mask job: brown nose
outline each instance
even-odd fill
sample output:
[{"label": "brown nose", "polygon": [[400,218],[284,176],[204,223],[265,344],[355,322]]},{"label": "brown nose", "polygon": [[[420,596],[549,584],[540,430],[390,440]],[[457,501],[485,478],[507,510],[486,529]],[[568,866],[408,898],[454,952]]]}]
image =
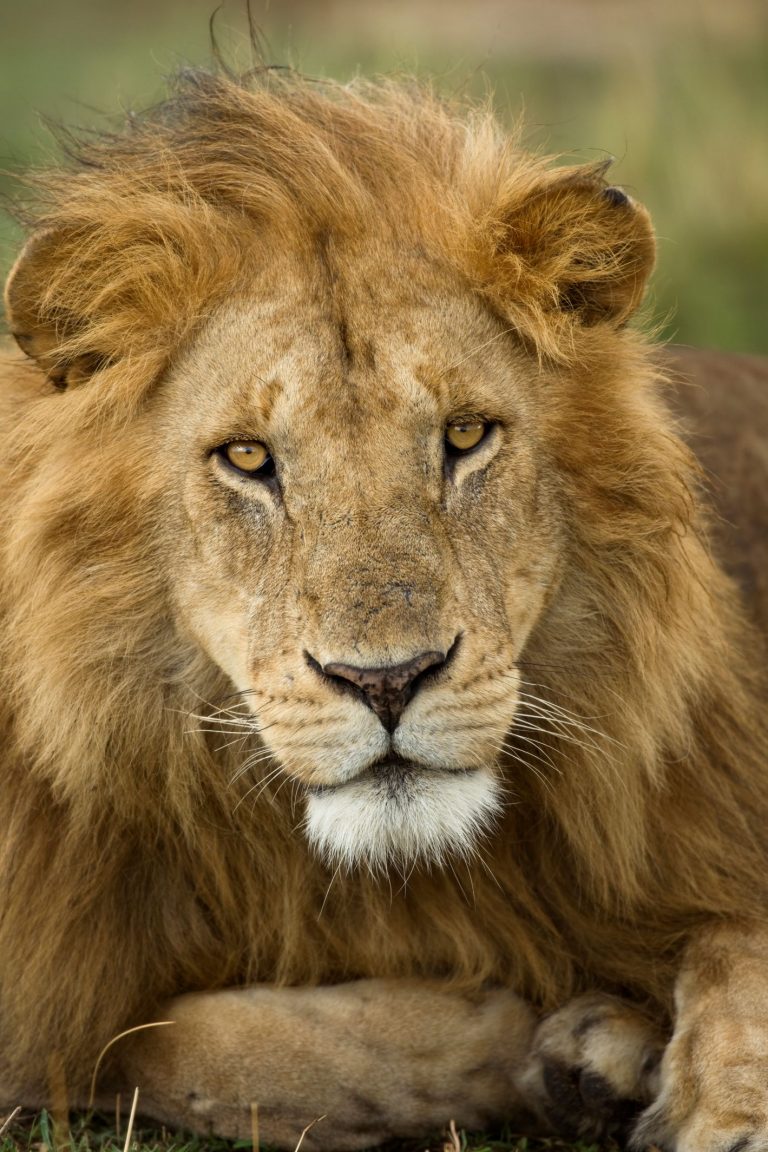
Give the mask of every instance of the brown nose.
[{"label": "brown nose", "polygon": [[[446,657],[442,652],[431,651],[423,653],[408,661],[397,665],[367,668],[358,667],[342,663],[330,663],[322,666],[322,673],[344,686],[353,688],[376,714],[389,732],[394,731],[405,708],[417,689],[417,681],[429,670],[433,670],[446,662]],[[315,661],[311,661],[313,666],[320,667]]]}]

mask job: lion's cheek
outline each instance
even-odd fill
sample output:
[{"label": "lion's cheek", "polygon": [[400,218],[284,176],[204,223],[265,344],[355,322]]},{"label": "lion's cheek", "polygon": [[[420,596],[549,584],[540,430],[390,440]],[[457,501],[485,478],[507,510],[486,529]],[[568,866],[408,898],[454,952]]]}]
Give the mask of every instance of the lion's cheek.
[{"label": "lion's cheek", "polygon": [[167,557],[174,613],[179,630],[188,634],[240,691],[251,690],[255,669],[266,669],[284,648],[291,625],[286,588],[286,559],[275,560],[284,552],[290,555],[290,540],[283,540],[280,527],[270,509],[255,505],[234,518],[226,508],[211,509],[194,490],[184,493],[180,515],[180,529],[175,535],[177,546]]},{"label": "lion's cheek", "polygon": [[253,600],[238,589],[207,578],[205,574],[188,574],[179,582],[174,595],[174,609],[179,630],[188,634],[217,667],[227,675],[234,685],[243,691],[247,686],[249,671],[250,636],[249,613],[253,611]]},{"label": "lion's cheek", "polygon": [[515,657],[519,657],[537,623],[542,616],[547,605],[555,594],[560,582],[559,567],[548,564],[537,565],[533,563],[520,569],[508,586],[505,600],[507,624],[514,648]]},{"label": "lion's cheek", "polygon": [[491,552],[498,566],[499,613],[503,618],[503,624],[495,628],[488,639],[492,641],[502,630],[514,660],[520,656],[529,638],[561,584],[566,564],[566,546],[562,514],[555,499],[547,490],[547,483],[536,477],[528,484],[528,490],[517,502],[510,492],[499,500],[499,506],[513,509],[513,514],[507,518],[506,533],[497,532]]}]

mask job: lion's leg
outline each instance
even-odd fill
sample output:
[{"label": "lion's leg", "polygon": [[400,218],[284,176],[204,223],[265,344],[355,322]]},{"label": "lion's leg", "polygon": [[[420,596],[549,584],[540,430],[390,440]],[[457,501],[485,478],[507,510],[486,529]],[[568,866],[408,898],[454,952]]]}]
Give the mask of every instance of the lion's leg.
[{"label": "lion's leg", "polygon": [[633,1006],[615,997],[596,993],[578,997],[544,1019],[537,1028],[528,1060],[516,1080],[517,1089],[550,1130],[562,1136],[592,1140],[626,1131],[629,1124],[655,1097],[658,1090],[659,1068],[665,1041],[661,1031]]},{"label": "lion's leg", "polygon": [[173,1125],[234,1138],[251,1136],[251,1104],[258,1105],[260,1135],[266,1143],[293,1149],[305,1125],[324,1115],[306,1138],[310,1148],[363,1149],[391,1137],[440,1130],[451,1118],[461,1125],[476,1127],[509,1115],[517,1107],[513,1079],[529,1050],[535,1020],[529,1008],[511,992],[497,990],[468,995],[428,982],[370,980],[332,987],[279,989],[266,986],[189,995],[173,1000],[163,1011],[175,1025],[143,1031],[121,1043],[120,1076],[123,1092],[140,1087],[140,1111]]},{"label": "lion's leg", "polygon": [[768,930],[722,925],[701,932],[688,949],[676,989],[676,1021],[673,1036],[662,1060],[660,1097],[643,1116],[633,1136],[633,1146],[642,1150],[652,1143],[672,1152],[766,1152],[768,1148]]}]

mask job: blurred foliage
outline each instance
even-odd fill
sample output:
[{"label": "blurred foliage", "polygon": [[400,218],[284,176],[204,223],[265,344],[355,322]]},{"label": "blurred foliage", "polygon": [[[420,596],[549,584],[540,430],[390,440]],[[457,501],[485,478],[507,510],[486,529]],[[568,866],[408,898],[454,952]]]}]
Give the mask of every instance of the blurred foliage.
[{"label": "blurred foliage", "polygon": [[[768,353],[768,11],[768,0],[738,0],[743,26],[713,27],[706,19],[709,0],[670,0],[669,4],[603,0],[540,0],[533,16],[529,0],[507,0],[493,4],[453,0],[444,8],[433,0],[414,0],[404,23],[404,6],[392,0],[345,5],[344,0],[277,0],[263,9],[253,0],[253,19],[265,31],[266,56],[312,73],[347,78],[356,73],[403,71],[435,76],[437,85],[449,92],[494,93],[500,117],[511,121],[523,115],[529,145],[576,159],[616,156],[614,178],[650,206],[659,235],[659,261],[653,289],[654,312],[666,334],[688,343]],[[30,164],[49,163],[56,150],[44,118],[97,127],[109,116],[146,105],[163,94],[162,77],[189,62],[207,64],[211,58],[209,19],[216,0],[135,0],[129,7],[97,0],[28,0],[3,14],[0,67],[0,192],[13,195],[11,173]],[[214,20],[224,55],[245,67],[251,62],[244,2],[228,0]],[[0,226],[0,268],[6,269],[20,238],[10,220]]]}]

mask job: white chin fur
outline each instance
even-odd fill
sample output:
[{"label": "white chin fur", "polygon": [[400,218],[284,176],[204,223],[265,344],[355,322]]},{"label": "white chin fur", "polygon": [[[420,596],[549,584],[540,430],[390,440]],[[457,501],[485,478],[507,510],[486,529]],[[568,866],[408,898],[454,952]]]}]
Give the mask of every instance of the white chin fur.
[{"label": "white chin fur", "polygon": [[441,864],[448,856],[470,857],[475,850],[478,840],[492,825],[501,808],[499,784],[488,770],[481,769],[469,772],[420,771],[401,778],[395,787],[389,779],[366,776],[336,788],[308,795],[305,829],[311,845],[330,865],[351,868],[362,865],[378,871],[390,866],[407,867],[420,860]]}]

